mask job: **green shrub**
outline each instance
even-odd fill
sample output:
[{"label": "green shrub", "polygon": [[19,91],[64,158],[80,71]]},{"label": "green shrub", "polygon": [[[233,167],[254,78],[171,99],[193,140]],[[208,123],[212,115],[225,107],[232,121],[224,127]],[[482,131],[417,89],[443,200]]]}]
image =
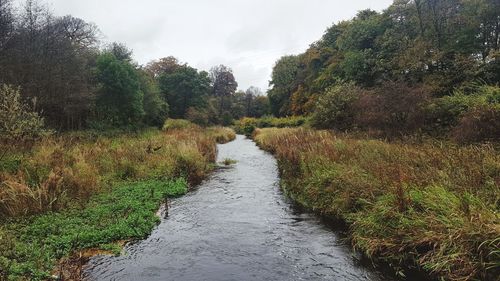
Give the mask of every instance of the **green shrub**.
[{"label": "green shrub", "polygon": [[334,129],[343,131],[346,130],[353,129],[355,116],[354,103],[357,101],[362,90],[353,83],[348,83],[335,86],[331,88],[325,93],[319,97],[315,110],[312,115],[311,121],[311,125],[316,128],[323,129]]},{"label": "green shrub", "polygon": [[23,102],[21,96],[19,89],[8,85],[0,85],[0,140],[14,142],[18,145],[20,141],[31,140],[45,135],[49,132],[44,129],[44,119],[37,113],[33,109],[37,103],[33,99],[33,107]]},{"label": "green shrub", "polygon": [[275,127],[279,128],[294,127],[299,127],[304,125],[308,122],[308,118],[303,116],[294,116],[281,118],[277,118],[270,116],[265,116],[261,118],[254,118],[246,117],[239,120],[235,122],[235,128],[238,133],[247,135],[248,136],[252,135],[252,134],[256,128],[266,128]]},{"label": "green shrub", "polygon": [[187,111],[186,115],[186,119],[193,123],[203,127],[205,127],[209,125],[209,115],[206,110],[192,107],[190,107]]},{"label": "green shrub", "polygon": [[178,129],[186,129],[196,127],[196,125],[187,120],[181,119],[167,119],[164,124],[163,129],[163,131],[166,131]]},{"label": "green shrub", "polygon": [[427,127],[428,131],[436,133],[446,133],[459,124],[461,118],[469,111],[477,111],[476,108],[481,108],[493,110],[496,108],[500,108],[500,87],[484,85],[483,86],[475,87],[466,90],[462,89],[457,90],[451,95],[436,99],[426,107],[426,111]]}]

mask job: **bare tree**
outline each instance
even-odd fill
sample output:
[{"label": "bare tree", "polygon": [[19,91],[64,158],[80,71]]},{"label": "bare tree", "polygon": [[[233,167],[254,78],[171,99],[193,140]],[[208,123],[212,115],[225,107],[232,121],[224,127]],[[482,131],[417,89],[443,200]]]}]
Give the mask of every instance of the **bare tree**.
[{"label": "bare tree", "polygon": [[90,24],[79,18],[76,18],[68,15],[64,17],[57,19],[55,23],[56,27],[58,30],[57,32],[61,34],[66,38],[76,47],[80,49],[84,49],[93,47],[97,42],[98,27],[94,24]]},{"label": "bare tree", "polygon": [[12,11],[12,0],[0,0],[0,53],[4,49],[12,35],[14,27],[14,17]]},{"label": "bare tree", "polygon": [[[23,87],[22,95],[24,99],[37,98],[38,104],[44,115],[48,124],[54,127],[64,129],[76,129],[82,127],[92,105],[93,97],[93,84],[91,80],[91,69],[97,53],[97,29],[95,25],[87,23],[80,19],[69,16],[60,18],[56,17],[45,7],[35,0],[28,0],[18,16],[9,16],[10,2],[5,0],[1,0],[1,35],[8,34],[8,45],[2,37],[0,52],[0,82]],[[9,26],[10,30],[4,26]]]},{"label": "bare tree", "polygon": [[219,65],[212,68],[210,72],[210,78],[212,83],[213,91],[213,96],[219,97],[220,101],[220,114],[224,113],[224,99],[233,95],[236,91],[238,85],[233,74],[231,69],[223,65]]},{"label": "bare tree", "polygon": [[260,88],[254,86],[250,86],[245,93],[245,108],[246,116],[251,116],[252,118],[254,114],[253,112],[254,102],[257,97],[262,95],[263,93]]}]

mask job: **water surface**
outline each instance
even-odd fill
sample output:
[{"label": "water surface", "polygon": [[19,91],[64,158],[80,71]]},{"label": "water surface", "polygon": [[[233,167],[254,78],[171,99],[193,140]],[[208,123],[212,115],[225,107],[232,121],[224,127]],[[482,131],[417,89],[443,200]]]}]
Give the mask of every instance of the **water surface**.
[{"label": "water surface", "polygon": [[279,188],[279,177],[276,161],[273,156],[261,150],[251,141],[239,135],[234,142],[219,146],[218,162],[228,158],[238,161],[234,165],[218,170],[195,191],[170,203],[170,217],[164,218],[148,239],[126,246],[126,254],[118,257],[100,256],[93,258],[87,266],[85,276],[87,280],[209,280],[217,281],[238,280],[391,280],[391,279],[359,263],[352,252],[332,229],[313,214],[300,211],[284,197]]}]

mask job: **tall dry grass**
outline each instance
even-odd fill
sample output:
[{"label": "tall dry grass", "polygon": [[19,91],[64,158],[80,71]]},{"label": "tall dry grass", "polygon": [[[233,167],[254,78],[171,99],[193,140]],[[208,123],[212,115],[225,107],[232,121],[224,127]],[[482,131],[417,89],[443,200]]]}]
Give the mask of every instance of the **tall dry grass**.
[{"label": "tall dry grass", "polygon": [[185,177],[192,185],[200,182],[211,168],[216,158],[216,141],[224,141],[231,138],[234,132],[219,128],[208,131],[197,127],[185,129],[173,129],[163,132],[150,130],[139,134],[120,135],[116,137],[102,137],[81,133],[43,139],[26,152],[12,147],[2,147],[9,152],[0,162],[0,218],[5,218],[42,213],[48,211],[56,211],[66,207],[70,204],[82,204],[92,195],[110,186],[113,181],[155,179]]},{"label": "tall dry grass", "polygon": [[459,146],[448,143],[427,142],[422,144],[390,143],[374,140],[363,140],[339,137],[329,132],[304,129],[263,129],[256,131],[254,137],[259,145],[277,156],[285,190],[296,200],[318,212],[345,220],[349,223],[353,246],[369,256],[383,259],[394,265],[403,264],[418,267],[446,280],[472,280],[476,278],[493,281],[500,272],[500,222],[498,213],[500,194],[500,154],[492,145]]},{"label": "tall dry grass", "polygon": [[226,143],[232,141],[236,139],[236,135],[235,131],[229,128],[225,127],[211,127],[206,129],[206,133],[211,137],[215,139],[217,143]]}]

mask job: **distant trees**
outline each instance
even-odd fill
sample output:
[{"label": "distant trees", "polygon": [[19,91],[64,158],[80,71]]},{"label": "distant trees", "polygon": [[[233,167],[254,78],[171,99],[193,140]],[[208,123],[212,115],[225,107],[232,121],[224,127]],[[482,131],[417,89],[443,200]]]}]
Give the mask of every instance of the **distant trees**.
[{"label": "distant trees", "polygon": [[253,111],[254,103],[255,98],[262,95],[262,91],[259,88],[252,86],[246,90],[244,98],[244,102],[245,114],[248,117],[253,117],[254,113]]},{"label": "distant trees", "polygon": [[248,116],[259,117],[269,113],[269,105],[267,97],[263,96],[261,90],[253,86],[246,92],[236,92],[237,84],[233,72],[229,67],[222,65],[213,67],[210,72],[200,71],[186,64],[181,64],[175,57],[167,57],[147,63],[145,71],[158,82],[161,94],[167,102],[169,106],[170,118],[184,118],[203,126],[214,124],[231,124],[233,120]]},{"label": "distant trees", "polygon": [[179,62],[175,57],[170,56],[149,62],[144,69],[159,85],[161,96],[167,101],[169,108],[169,114],[170,118],[186,119],[203,126],[214,124],[221,124],[230,125],[234,120],[247,116],[254,116],[259,117],[269,113],[269,105],[267,97],[263,96],[261,90],[253,86],[246,92],[235,92],[238,86],[233,73],[229,67],[222,65],[215,66],[208,73]]},{"label": "distant trees", "polygon": [[122,61],[129,63],[133,62],[132,61],[132,56],[133,52],[123,44],[122,43],[112,42],[105,50],[105,52],[112,54],[117,60]]},{"label": "distant trees", "polygon": [[0,82],[9,84],[22,86],[22,98],[37,98],[39,107],[43,112],[49,125],[58,128],[80,128],[84,126],[85,120],[89,117],[92,104],[91,66],[95,60],[97,36],[96,27],[81,20],[70,16],[60,18],[52,16],[49,11],[36,1],[31,0],[26,2],[22,11],[14,16],[10,8],[11,1],[1,0],[0,17]]},{"label": "distant trees", "polygon": [[12,34],[14,27],[14,17],[12,11],[12,0],[2,0],[0,3],[0,52],[2,52],[10,38]]},{"label": "distant trees", "polygon": [[228,109],[225,104],[224,101],[233,95],[234,95],[238,85],[235,79],[231,69],[223,65],[213,67],[210,71],[210,78],[212,85],[213,91],[213,95],[219,98],[220,102],[219,112],[222,114]]},{"label": "distant trees", "polygon": [[243,98],[242,103],[244,110],[243,117],[262,117],[262,116],[270,113],[269,101],[260,88],[254,86],[250,86],[246,91]]},{"label": "distant trees", "polygon": [[106,52],[98,56],[96,70],[96,77],[99,87],[96,103],[96,112],[98,121],[114,126],[137,125],[145,114],[143,106],[143,99],[144,95],[141,89],[138,75],[136,71],[125,56],[116,57],[114,53]]},{"label": "distant trees", "polygon": [[296,88],[297,77],[299,69],[300,63],[298,56],[286,56],[278,60],[273,70],[270,84],[271,88],[268,94],[271,102],[271,110],[274,115],[278,117],[290,115],[291,113],[291,106],[290,102],[293,92]]},{"label": "distant trees", "polygon": [[102,48],[98,38],[99,32],[97,27],[81,19],[70,16],[56,17],[38,0],[26,0],[19,12],[14,11],[11,0],[0,0],[0,84],[19,86],[20,102],[25,102],[33,99],[37,100],[37,110],[49,127],[59,130],[70,130],[90,128],[102,129],[116,127],[161,126],[168,115],[174,118],[190,118],[202,125],[229,123],[235,118],[239,118],[248,114],[256,115],[267,114],[266,99],[254,93],[244,101],[235,97],[237,83],[231,69],[222,65],[214,67],[210,73],[196,69],[186,64],[181,64],[176,58],[171,56],[155,60],[143,67],[133,61],[132,50],[120,43],[112,43]]},{"label": "distant trees", "polygon": [[207,72],[201,71],[200,73],[198,70],[187,65],[179,65],[174,68],[169,69],[160,74],[158,79],[160,84],[161,91],[170,106],[170,116],[173,118],[185,118],[189,108],[198,108],[206,106],[205,100],[210,92],[210,81]]},{"label": "distant trees", "polygon": [[145,113],[143,121],[145,124],[150,125],[161,128],[168,116],[169,110],[169,105],[161,94],[161,92],[158,82],[145,70],[141,69],[138,70],[138,74],[140,89],[143,94],[143,108]]},{"label": "distant trees", "polygon": [[146,71],[150,73],[150,75],[156,78],[163,74],[170,74],[177,70],[180,66],[178,59],[172,56],[168,56],[170,57],[160,58],[162,59],[152,61],[145,66]]},{"label": "distant trees", "polygon": [[[431,131],[441,126],[434,123],[447,117],[433,118],[434,113],[428,110],[435,103],[441,103],[440,99],[454,95],[464,89],[478,89],[470,85],[498,85],[500,81],[500,2],[496,0],[397,0],[382,13],[369,10],[360,11],[353,19],[337,23],[328,28],[322,38],[313,44],[302,54],[295,56],[285,56],[278,60],[274,68],[268,94],[273,115],[280,116],[313,114],[321,127],[343,128],[342,123],[335,123],[336,117],[344,116],[331,103],[337,104],[344,98],[358,100],[353,106],[365,116],[352,121],[357,129],[380,130],[394,134],[410,133],[418,131]],[[344,87],[353,83],[358,89],[356,94],[352,92],[352,86]],[[493,114],[482,116],[483,120],[491,120]],[[411,119],[418,115],[423,122]],[[379,116],[380,120],[375,120],[374,116]],[[477,93],[478,100],[481,93]],[[480,116],[470,114],[466,116]]]}]

